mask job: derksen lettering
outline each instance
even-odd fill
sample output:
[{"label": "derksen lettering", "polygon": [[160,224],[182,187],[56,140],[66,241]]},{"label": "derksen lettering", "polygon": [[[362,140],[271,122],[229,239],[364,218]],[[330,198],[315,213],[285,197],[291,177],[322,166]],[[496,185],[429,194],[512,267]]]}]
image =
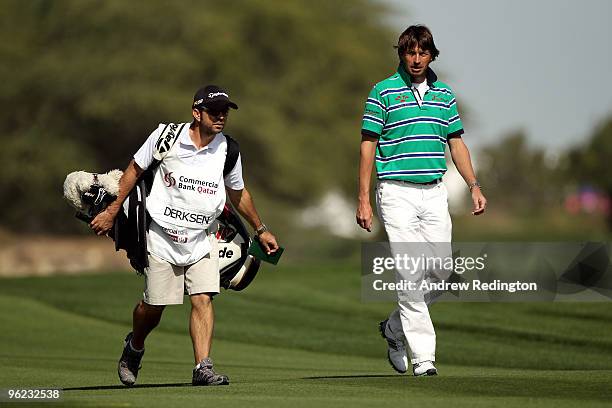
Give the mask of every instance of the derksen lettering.
[{"label": "derksen lettering", "polygon": [[184,211],[166,206],[164,211],[164,215],[179,220],[203,225],[208,224],[212,221],[213,217],[195,213],[191,212]]}]

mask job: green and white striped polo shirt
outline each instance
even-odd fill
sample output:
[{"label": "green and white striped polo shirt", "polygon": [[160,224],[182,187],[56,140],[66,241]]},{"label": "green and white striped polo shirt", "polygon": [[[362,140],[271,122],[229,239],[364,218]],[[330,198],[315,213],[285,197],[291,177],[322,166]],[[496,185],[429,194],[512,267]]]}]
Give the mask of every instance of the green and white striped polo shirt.
[{"label": "green and white striped polo shirt", "polygon": [[458,137],[463,133],[463,127],[458,112],[455,97],[449,86],[439,81],[432,70],[428,68],[427,77],[429,88],[422,97],[422,104],[420,107],[411,88],[410,77],[401,63],[397,72],[388,78],[376,84],[370,93],[366,102],[362,125],[362,134],[379,138],[376,154],[376,168],[379,179],[390,179],[421,183],[426,183],[442,177],[447,169],[444,153],[449,138]]}]

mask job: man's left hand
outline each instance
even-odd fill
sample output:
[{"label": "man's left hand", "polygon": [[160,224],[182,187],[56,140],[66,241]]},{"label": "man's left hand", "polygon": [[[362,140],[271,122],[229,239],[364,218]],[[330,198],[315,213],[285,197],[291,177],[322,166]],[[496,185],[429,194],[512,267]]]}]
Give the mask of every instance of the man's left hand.
[{"label": "man's left hand", "polygon": [[268,255],[272,254],[278,250],[279,246],[274,235],[270,232],[266,231],[264,232],[258,236],[260,242]]},{"label": "man's left hand", "polygon": [[483,214],[486,208],[487,202],[479,187],[474,187],[471,192],[473,203],[473,208],[472,215],[479,215]]}]

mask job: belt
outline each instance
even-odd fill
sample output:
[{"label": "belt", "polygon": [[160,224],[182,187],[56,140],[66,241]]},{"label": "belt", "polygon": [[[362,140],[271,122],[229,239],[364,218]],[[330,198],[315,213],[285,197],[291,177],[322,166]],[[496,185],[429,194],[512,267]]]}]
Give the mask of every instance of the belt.
[{"label": "belt", "polygon": [[394,181],[401,182],[403,183],[415,185],[436,185],[442,182],[442,178],[440,178],[427,182],[421,183],[403,180],[391,180]]}]

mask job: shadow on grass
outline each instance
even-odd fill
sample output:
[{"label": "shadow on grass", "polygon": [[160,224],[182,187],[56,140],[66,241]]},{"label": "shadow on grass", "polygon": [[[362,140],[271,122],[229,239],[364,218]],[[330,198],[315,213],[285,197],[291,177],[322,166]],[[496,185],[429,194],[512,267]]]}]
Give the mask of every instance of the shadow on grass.
[{"label": "shadow on grass", "polygon": [[523,376],[504,376],[497,375],[488,377],[483,375],[475,376],[455,376],[415,377],[411,375],[348,375],[305,377],[301,380],[312,380],[331,381],[330,384],[347,385],[353,385],[363,382],[381,389],[397,390],[397,381],[391,381],[387,378],[399,379],[414,390],[425,391],[435,393],[443,390],[445,394],[461,396],[514,397],[519,397],[553,399],[563,399],[581,401],[595,401],[608,402],[612,397],[612,389],[609,385],[612,373],[597,371],[585,371],[576,375],[569,373],[565,377],[560,377],[558,372],[551,372],[537,375],[526,370]]},{"label": "shadow on grass", "polygon": [[397,374],[383,375],[369,375],[366,374],[362,375],[348,375],[326,376],[322,376],[304,377],[300,379],[307,380],[330,379],[342,379],[365,378],[382,378],[399,377],[399,375]]},{"label": "shadow on grass", "polygon": [[184,387],[192,387],[192,383],[168,383],[164,384],[138,384],[133,386],[117,385],[86,386],[84,387],[71,387],[61,389],[64,391],[81,391],[104,390],[122,390],[127,389],[150,388],[161,388]]}]

